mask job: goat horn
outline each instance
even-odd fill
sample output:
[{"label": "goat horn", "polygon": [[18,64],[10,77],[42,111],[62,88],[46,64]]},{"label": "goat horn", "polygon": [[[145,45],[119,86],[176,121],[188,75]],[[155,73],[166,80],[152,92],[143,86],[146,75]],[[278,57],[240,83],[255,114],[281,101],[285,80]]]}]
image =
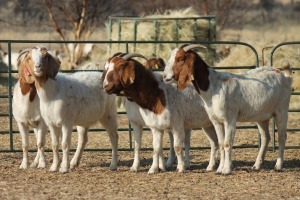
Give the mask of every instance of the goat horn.
[{"label": "goat horn", "polygon": [[21,50],[19,53],[19,55],[17,59],[19,62],[20,57],[24,54],[29,52],[31,49],[32,48],[28,48]]},{"label": "goat horn", "polygon": [[[119,53],[121,54],[117,55],[117,57],[122,57],[129,54],[125,53]],[[115,57],[114,55],[113,57]]]},{"label": "goat horn", "polygon": [[206,47],[202,45],[198,44],[192,44],[190,45],[189,45],[183,48],[184,51],[186,52],[194,48],[202,48],[206,49]]},{"label": "goat horn", "polygon": [[148,62],[148,59],[144,56],[140,54],[136,53],[132,53],[128,54],[124,56],[123,57],[124,60],[127,60],[134,57],[138,57],[146,59]]}]

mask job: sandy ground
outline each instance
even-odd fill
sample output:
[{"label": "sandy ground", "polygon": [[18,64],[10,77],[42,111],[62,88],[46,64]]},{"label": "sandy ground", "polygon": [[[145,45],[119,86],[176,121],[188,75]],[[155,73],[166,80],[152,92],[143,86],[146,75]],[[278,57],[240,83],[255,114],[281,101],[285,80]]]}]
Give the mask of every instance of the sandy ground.
[{"label": "sandy ground", "polygon": [[[52,161],[51,145],[49,135],[47,136],[46,153],[48,165],[46,169],[32,169],[24,170],[18,169],[22,159],[20,134],[16,133],[13,136],[13,149],[20,152],[10,153],[0,153],[0,199],[90,199],[273,199],[300,199],[300,149],[286,149],[285,155],[284,171],[279,173],[273,170],[279,150],[273,152],[271,147],[267,153],[264,169],[258,172],[252,171],[251,168],[258,153],[258,148],[236,148],[233,152],[233,161],[234,169],[232,175],[227,176],[217,175],[213,172],[205,172],[208,164],[209,154],[209,149],[191,150],[191,168],[185,173],[181,174],[176,172],[176,164],[167,172],[151,175],[147,174],[152,162],[152,150],[143,151],[140,171],[136,173],[128,172],[133,160],[133,151],[119,151],[119,161],[118,170],[113,172],[109,170],[111,155],[110,151],[85,151],[79,167],[67,174],[52,173],[48,171]],[[258,144],[258,133],[256,129],[249,129],[243,130],[237,129],[234,146],[243,147]],[[103,132],[90,132],[89,141],[86,148],[91,149],[99,148],[110,149],[110,144],[107,134]],[[208,147],[209,143],[201,131],[193,131],[191,142],[192,147]],[[289,147],[294,146],[300,146],[299,131],[289,131],[286,145]],[[119,131],[119,149],[126,149],[130,147],[128,131]],[[8,151],[10,147],[10,136],[6,134],[0,134],[0,151]],[[299,113],[289,113],[288,128],[299,128]],[[152,148],[152,139],[150,131],[145,131],[142,147]],[[0,117],[0,131],[9,131],[9,117]],[[9,113],[8,99],[0,99],[0,113]],[[125,114],[118,117],[119,128],[126,128],[128,124]],[[30,133],[30,149],[34,150],[36,148],[34,135]],[[76,148],[77,136],[74,132],[72,139],[72,149]],[[167,135],[164,136],[164,147],[168,147],[169,143]],[[34,160],[35,152],[30,152],[30,162]],[[18,131],[14,120],[13,121],[13,130]],[[169,151],[164,151],[165,157]],[[278,140],[275,138],[276,146]]]},{"label": "sandy ground", "polygon": [[[191,168],[187,173],[180,174],[175,171],[175,166],[168,172],[151,175],[147,174],[151,161],[151,152],[143,152],[142,166],[140,171],[136,173],[129,172],[129,168],[132,163],[133,152],[119,152],[119,169],[114,172],[109,171],[110,152],[85,152],[83,158],[81,166],[68,174],[51,173],[46,169],[34,169],[22,170],[18,169],[22,155],[21,153],[0,153],[0,198],[3,199],[300,199],[300,171],[299,150],[287,150],[286,153],[285,171],[280,173],[273,170],[277,153],[269,152],[268,153],[264,169],[259,172],[251,171],[251,167],[254,161],[257,151],[256,149],[236,149],[234,152],[234,170],[232,175],[228,176],[217,175],[213,172],[206,172],[205,169],[208,163],[209,150],[193,150]],[[51,162],[51,153],[47,153],[48,159]],[[31,159],[33,159],[33,153],[31,153]]]},{"label": "sandy ground", "polygon": [[[18,169],[22,159],[22,152],[10,153],[0,153],[0,199],[109,199],[300,199],[300,170],[299,149],[287,149],[285,155],[284,172],[277,172],[273,171],[278,152],[270,149],[267,153],[264,169],[258,172],[251,170],[258,152],[258,148],[238,148],[233,150],[233,163],[234,167],[233,174],[228,176],[217,175],[213,172],[206,172],[210,151],[206,149],[191,151],[191,168],[185,173],[181,174],[176,172],[176,164],[169,171],[151,175],[147,174],[152,162],[152,151],[143,151],[140,171],[136,173],[128,172],[133,160],[133,151],[119,151],[119,159],[118,170],[113,172],[109,170],[111,155],[110,151],[88,151],[84,152],[81,164],[79,167],[67,174],[53,173],[48,172],[52,159],[52,152],[46,152],[48,165],[46,169],[32,169],[24,170]],[[257,145],[258,138],[257,130],[238,130],[235,139],[235,146]],[[108,136],[105,132],[94,132],[89,134],[87,149],[100,148],[110,148]],[[207,147],[208,143],[202,131],[192,131],[192,147]],[[127,132],[120,132],[119,148],[129,148],[129,136]],[[300,143],[299,134],[291,132],[288,135],[287,146],[294,146]],[[0,135],[0,150],[9,149],[9,135]],[[143,147],[152,147],[152,137],[148,130],[143,136]],[[21,150],[20,134],[14,134],[14,150]],[[31,149],[35,149],[35,139],[32,133],[30,139]],[[75,132],[72,139],[72,148],[76,148],[77,136]],[[168,147],[169,143],[167,135],[164,136],[164,147]],[[50,139],[48,135],[46,149],[51,150]],[[30,162],[34,160],[35,152],[30,152]],[[126,120],[124,115],[119,121],[125,126]],[[297,120],[289,123],[297,125]],[[168,150],[163,152],[167,158]]]}]

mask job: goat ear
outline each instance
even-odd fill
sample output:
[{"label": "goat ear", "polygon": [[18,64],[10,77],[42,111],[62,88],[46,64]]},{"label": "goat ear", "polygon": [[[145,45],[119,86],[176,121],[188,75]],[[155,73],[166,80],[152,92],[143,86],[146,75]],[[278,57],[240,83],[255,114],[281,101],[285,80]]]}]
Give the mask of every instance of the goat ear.
[{"label": "goat ear", "polygon": [[128,65],[124,67],[123,70],[120,70],[119,73],[120,78],[121,82],[125,88],[129,86],[134,83],[135,77],[135,68],[134,64],[130,62],[126,62],[125,65]]},{"label": "goat ear", "polygon": [[35,79],[35,78],[33,74],[32,69],[29,67],[31,66],[25,58],[27,56],[28,52],[27,52],[20,55],[19,56],[17,62],[18,60],[18,71],[19,79],[22,80],[23,83],[31,84],[34,83]]},{"label": "goat ear", "polygon": [[192,81],[194,82],[193,69],[194,71],[194,64],[193,59],[191,59],[188,57],[187,57],[182,67],[178,78],[178,82],[177,89],[180,90],[184,89],[189,86]]},{"label": "goat ear", "polygon": [[48,59],[47,75],[49,78],[54,79],[58,72],[60,67],[61,62],[60,61],[57,57],[53,56],[52,54],[48,52],[47,60]]}]

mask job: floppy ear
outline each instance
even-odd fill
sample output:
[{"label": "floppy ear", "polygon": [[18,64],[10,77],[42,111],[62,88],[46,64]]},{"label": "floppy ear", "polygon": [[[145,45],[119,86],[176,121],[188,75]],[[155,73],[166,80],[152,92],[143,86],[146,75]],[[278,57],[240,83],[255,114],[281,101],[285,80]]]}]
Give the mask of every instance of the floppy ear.
[{"label": "floppy ear", "polygon": [[30,65],[25,58],[29,52],[27,50],[27,52],[20,54],[17,61],[18,61],[18,71],[19,79],[20,79],[25,83],[30,84],[34,83],[35,79],[35,78],[31,71]]},{"label": "floppy ear", "polygon": [[135,68],[133,63],[131,62],[126,62],[125,65],[125,67],[118,72],[119,74],[119,75],[121,82],[125,88],[129,86],[134,83],[135,77]]},{"label": "floppy ear", "polygon": [[180,90],[184,89],[190,85],[191,81],[195,80],[194,79],[193,75],[194,65],[194,61],[188,57],[187,58],[184,63],[179,74],[178,81],[177,89]]},{"label": "floppy ear", "polygon": [[47,76],[52,79],[54,79],[57,74],[59,70],[60,66],[61,63],[59,59],[51,54],[52,53],[47,52],[48,65],[47,70]]}]

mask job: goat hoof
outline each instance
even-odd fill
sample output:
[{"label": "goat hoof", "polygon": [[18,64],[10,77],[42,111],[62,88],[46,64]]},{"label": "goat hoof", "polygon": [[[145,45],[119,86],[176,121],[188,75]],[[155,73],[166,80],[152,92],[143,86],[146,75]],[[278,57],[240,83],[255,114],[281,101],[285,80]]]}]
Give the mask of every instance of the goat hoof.
[{"label": "goat hoof", "polygon": [[22,162],[22,164],[18,167],[21,169],[28,169],[29,163],[28,162],[26,163],[27,162]]},{"label": "goat hoof", "polygon": [[262,168],[255,165],[252,167],[253,172],[254,171],[258,171]]},{"label": "goat hoof", "polygon": [[213,166],[208,165],[206,169],[207,172],[211,172],[214,171],[215,167]]},{"label": "goat hoof", "polygon": [[178,167],[176,171],[179,173],[186,173],[187,172],[186,169],[182,169],[182,167],[180,170]]},{"label": "goat hoof", "polygon": [[223,168],[222,173],[222,175],[230,175],[232,173],[230,168]]},{"label": "goat hoof", "polygon": [[79,164],[70,164],[70,169],[74,169],[79,166],[77,165]]},{"label": "goat hoof", "polygon": [[52,165],[49,170],[51,172],[57,172],[58,170],[58,166],[56,165]]},{"label": "goat hoof", "polygon": [[169,169],[173,166],[174,161],[168,159],[166,163],[165,162],[165,166],[168,170]]},{"label": "goat hoof", "polygon": [[69,173],[71,171],[67,168],[60,168],[59,172],[62,173]]},{"label": "goat hoof", "polygon": [[281,168],[278,169],[276,166],[274,169],[276,172],[283,172],[283,169]]},{"label": "goat hoof", "polygon": [[37,168],[38,164],[37,162],[33,162],[30,166],[32,168]]},{"label": "goat hoof", "polygon": [[112,165],[108,168],[110,168],[110,171],[116,171],[117,170],[117,166],[113,165]]},{"label": "goat hoof", "polygon": [[38,168],[42,168],[40,169],[46,168],[46,162],[39,162],[38,166],[36,167]]},{"label": "goat hoof", "polygon": [[136,167],[131,167],[130,170],[130,172],[134,172],[134,173],[138,172],[138,168]]},{"label": "goat hoof", "polygon": [[155,174],[159,172],[158,168],[153,168],[151,167],[148,172],[148,174]]},{"label": "goat hoof", "polygon": [[282,164],[276,164],[274,170],[278,172],[282,172],[283,171],[283,167]]},{"label": "goat hoof", "polygon": [[162,172],[166,172],[166,169],[164,168],[159,168],[159,171]]}]

